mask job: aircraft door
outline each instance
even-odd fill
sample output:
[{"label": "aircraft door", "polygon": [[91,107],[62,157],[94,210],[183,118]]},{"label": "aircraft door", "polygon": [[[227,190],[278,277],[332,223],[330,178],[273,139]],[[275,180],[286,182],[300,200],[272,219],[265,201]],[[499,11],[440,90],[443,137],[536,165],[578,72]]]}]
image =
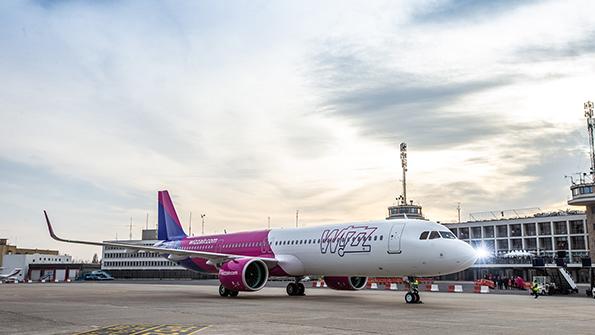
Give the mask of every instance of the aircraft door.
[{"label": "aircraft door", "polygon": [[404,229],[406,222],[397,222],[392,225],[388,240],[388,253],[393,254],[399,254],[402,252],[401,248],[402,244],[401,241]]}]

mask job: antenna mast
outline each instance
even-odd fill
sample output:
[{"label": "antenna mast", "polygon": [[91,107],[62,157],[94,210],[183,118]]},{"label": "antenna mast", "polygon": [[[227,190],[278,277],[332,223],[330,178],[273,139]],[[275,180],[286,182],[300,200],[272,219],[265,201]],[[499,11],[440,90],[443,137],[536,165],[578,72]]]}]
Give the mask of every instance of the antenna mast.
[{"label": "antenna mast", "polygon": [[590,173],[594,183],[595,181],[595,153],[594,136],[593,131],[594,133],[595,120],[593,119],[594,109],[594,104],[591,100],[584,103],[584,115],[587,119],[587,123],[589,136],[590,152],[590,158],[591,162]]},{"label": "antenna mast", "polygon": [[403,196],[402,198],[403,204],[407,204],[406,183],[407,161],[407,144],[403,142],[403,143],[400,144],[400,155],[402,166],[402,174],[403,174],[402,178]]}]

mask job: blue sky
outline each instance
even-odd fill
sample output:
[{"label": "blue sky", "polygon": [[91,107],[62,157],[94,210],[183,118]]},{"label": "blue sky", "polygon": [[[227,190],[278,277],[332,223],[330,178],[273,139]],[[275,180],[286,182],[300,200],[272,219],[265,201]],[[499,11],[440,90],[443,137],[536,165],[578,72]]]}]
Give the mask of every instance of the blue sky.
[{"label": "blue sky", "polygon": [[99,249],[53,243],[45,231],[41,211],[47,208],[59,233],[77,238],[100,240],[127,237],[130,216],[134,223],[134,237],[138,237],[149,212],[149,225],[155,225],[156,190],[169,189],[184,224],[192,210],[196,232],[200,213],[207,213],[207,233],[264,228],[269,215],[275,227],[292,227],[296,208],[304,225],[381,218],[399,190],[400,167],[397,150],[400,142],[409,142],[410,195],[422,203],[429,218],[442,221],[455,220],[457,201],[462,203],[463,213],[497,209],[532,207],[565,208],[569,185],[564,175],[587,169],[586,134],[582,112],[583,101],[595,99],[592,87],[595,71],[595,24],[590,16],[595,6],[591,1],[474,2],[470,1],[215,1],[193,2],[171,1],[27,1],[0,3],[0,188],[0,234],[23,246],[56,248],[87,260]]}]

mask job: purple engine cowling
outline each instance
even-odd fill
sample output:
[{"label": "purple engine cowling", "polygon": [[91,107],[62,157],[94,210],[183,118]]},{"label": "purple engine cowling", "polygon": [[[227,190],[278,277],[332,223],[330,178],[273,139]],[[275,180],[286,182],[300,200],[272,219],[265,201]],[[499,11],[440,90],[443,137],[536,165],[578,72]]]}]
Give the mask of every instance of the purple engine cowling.
[{"label": "purple engine cowling", "polygon": [[237,291],[256,291],[262,289],[265,285],[268,279],[269,274],[267,266],[262,260],[247,258],[241,258],[243,259],[231,260],[225,263],[220,267],[218,276],[221,283],[226,289]]},{"label": "purple engine cowling", "polygon": [[324,280],[328,287],[337,290],[360,290],[366,287],[367,281],[367,277],[359,277],[355,276],[351,277],[345,276],[325,276]]}]

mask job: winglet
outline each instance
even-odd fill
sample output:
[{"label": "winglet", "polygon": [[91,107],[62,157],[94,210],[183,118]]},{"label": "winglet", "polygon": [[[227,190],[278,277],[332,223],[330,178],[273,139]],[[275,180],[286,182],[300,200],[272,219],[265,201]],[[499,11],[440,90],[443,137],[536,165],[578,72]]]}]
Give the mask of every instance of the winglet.
[{"label": "winglet", "polygon": [[56,240],[61,241],[61,239],[56,236],[51,225],[49,218],[47,214],[46,210],[42,211],[44,212],[45,217],[49,232],[51,237]]}]

